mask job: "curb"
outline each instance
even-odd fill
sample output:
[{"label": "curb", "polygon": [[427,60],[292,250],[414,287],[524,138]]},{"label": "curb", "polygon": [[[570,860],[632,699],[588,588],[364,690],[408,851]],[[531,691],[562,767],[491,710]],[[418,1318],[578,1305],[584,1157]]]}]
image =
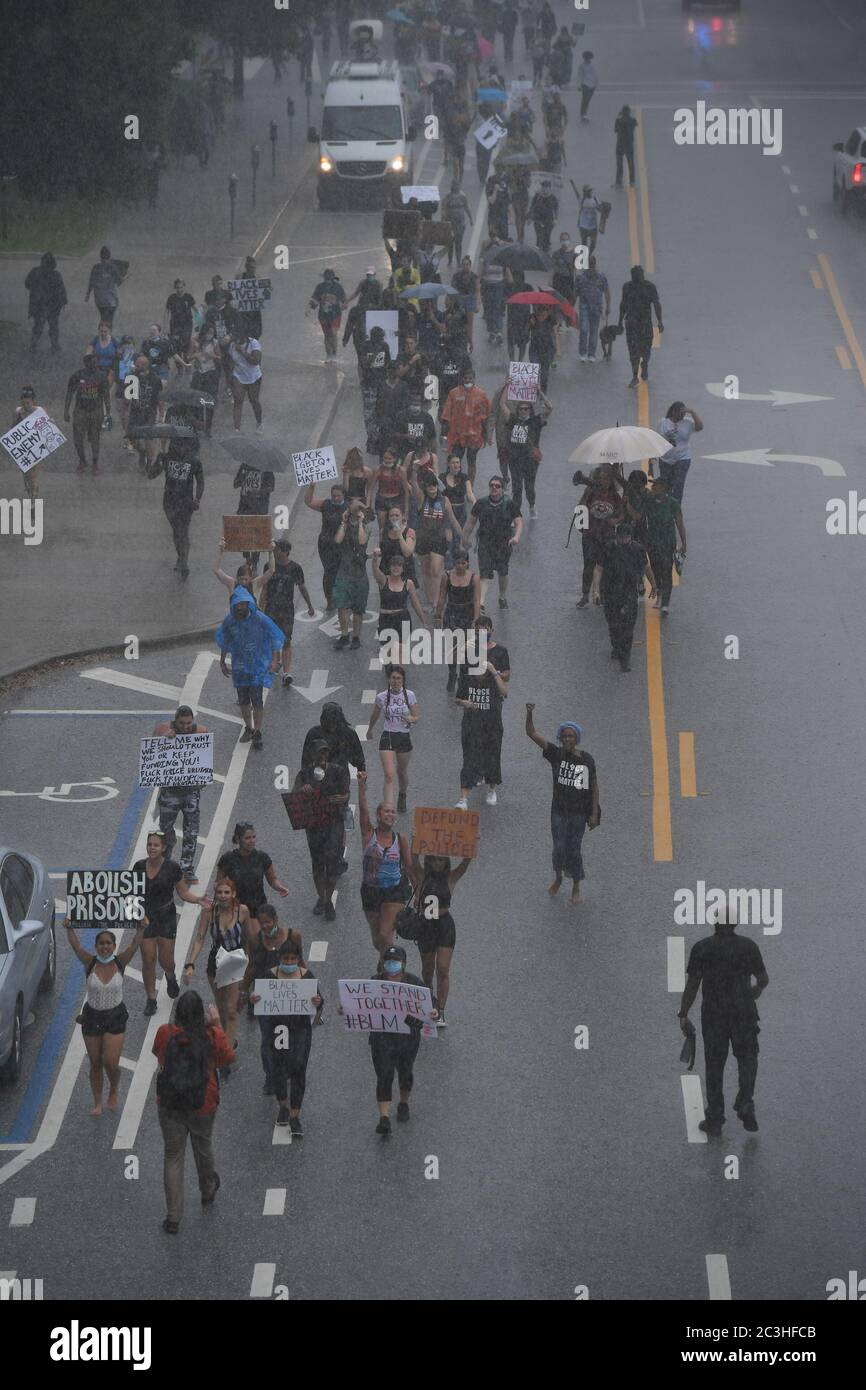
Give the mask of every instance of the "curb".
[{"label": "curb", "polygon": [[[8,670],[0,670],[0,694],[6,682],[58,662],[72,662],[103,654],[108,657],[122,655],[126,645],[122,642],[112,645],[101,644],[85,648],[44,655],[24,665]],[[211,641],[218,622],[214,622],[207,627],[139,640],[139,649],[145,651],[156,651],[199,641]],[[333,397],[318,421],[314,447],[321,447],[335,417],[346,386],[346,373],[338,372],[339,378]],[[290,535],[302,497],[302,490],[298,487],[290,508],[287,532]]]}]

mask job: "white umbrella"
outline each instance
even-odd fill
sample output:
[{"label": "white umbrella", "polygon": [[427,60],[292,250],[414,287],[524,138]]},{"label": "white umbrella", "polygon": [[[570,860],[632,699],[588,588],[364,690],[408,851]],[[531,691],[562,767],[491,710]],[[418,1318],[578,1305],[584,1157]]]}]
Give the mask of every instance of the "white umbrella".
[{"label": "white umbrella", "polygon": [[669,441],[652,429],[644,427],[619,425],[594,432],[579,444],[570,457],[570,463],[593,465],[604,463],[619,464],[637,463],[646,458],[658,458],[667,453],[671,446]]}]

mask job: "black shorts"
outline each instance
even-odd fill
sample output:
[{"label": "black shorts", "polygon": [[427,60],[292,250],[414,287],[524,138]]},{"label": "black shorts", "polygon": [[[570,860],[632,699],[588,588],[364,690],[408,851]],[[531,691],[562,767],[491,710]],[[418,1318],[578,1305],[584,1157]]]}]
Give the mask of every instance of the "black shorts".
[{"label": "black shorts", "polygon": [[122,1003],[111,1010],[96,1010],[86,1003],[83,1008],[81,1016],[82,1026],[82,1033],[84,1037],[100,1037],[106,1034],[124,1034],[129,1015],[126,1005]]},{"label": "black shorts", "polygon": [[449,911],[441,915],[438,921],[428,921],[424,919],[417,938],[417,945],[421,954],[432,954],[441,948],[453,949],[456,941],[456,926]]},{"label": "black shorts", "polygon": [[362,907],[364,911],[377,911],[383,903],[404,903],[408,895],[408,885],[401,881],[401,883],[392,887],[382,888],[375,885],[361,884],[361,895]]},{"label": "black shorts", "polygon": [[263,689],[262,685],[255,685],[253,686],[236,686],[236,692],[238,700],[238,704],[242,707],[250,705],[256,709],[263,709]]},{"label": "black shorts", "polygon": [[291,644],[295,615],[295,610],[278,607],[273,609],[269,609],[266,614],[282,631],[287,644]]},{"label": "black shorts", "polygon": [[481,578],[492,579],[495,570],[500,575],[507,575],[511,556],[511,548],[507,543],[503,546],[498,544],[483,543],[479,540],[478,553],[479,574]]},{"label": "black shorts", "polygon": [[175,940],[177,933],[177,918],[175,913],[173,920],[151,921],[143,933],[143,939],[158,939]]},{"label": "black shorts", "polygon": [[396,753],[408,753],[412,751],[411,737],[408,733],[390,732],[385,731],[381,734],[379,745],[379,751],[392,751]]},{"label": "black shorts", "polygon": [[444,534],[437,534],[429,537],[419,536],[416,546],[415,554],[421,557],[431,554],[441,555],[444,559],[447,552],[447,542]]}]

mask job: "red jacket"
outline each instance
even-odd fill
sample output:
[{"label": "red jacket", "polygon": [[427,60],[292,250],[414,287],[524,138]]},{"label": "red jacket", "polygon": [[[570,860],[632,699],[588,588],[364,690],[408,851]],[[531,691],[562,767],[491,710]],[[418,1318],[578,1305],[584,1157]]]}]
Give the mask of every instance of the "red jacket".
[{"label": "red jacket", "polygon": [[[204,1105],[194,1114],[205,1115],[213,1113],[219,1104],[219,1085],[216,1073],[218,1067],[230,1065],[235,1061],[235,1053],[220,1025],[210,1024],[208,1030],[212,1043],[212,1057],[208,1075]],[[182,1028],[175,1024],[163,1024],[157,1031],[152,1050],[161,1068],[164,1064],[166,1052],[170,1039],[184,1032]]]}]

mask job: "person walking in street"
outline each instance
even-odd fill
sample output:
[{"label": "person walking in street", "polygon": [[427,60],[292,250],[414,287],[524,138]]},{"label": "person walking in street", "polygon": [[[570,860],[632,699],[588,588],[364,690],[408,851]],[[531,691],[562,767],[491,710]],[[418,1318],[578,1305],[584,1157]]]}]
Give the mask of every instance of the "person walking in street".
[{"label": "person walking in street", "polygon": [[671,448],[659,458],[659,475],[668,482],[670,496],[682,505],[685,484],[691,461],[691,450],[690,441],[692,434],[703,431],[703,421],[696,411],[681,401],[676,401],[670,406],[666,415],[657,426],[657,432],[670,441]]},{"label": "person walking in street", "polygon": [[262,429],[262,409],[260,403],[260,394],[263,375],[261,365],[262,358],[260,341],[248,336],[245,329],[239,328],[219,346],[227,352],[231,367],[231,387],[233,403],[233,423],[235,431],[240,431],[244,400],[248,399],[253,412],[258,430]]},{"label": "person walking in street", "polygon": [[530,518],[536,519],[536,477],[541,460],[540,435],[545,423],[544,418],[538,414],[533,414],[531,402],[522,401],[510,404],[504,399],[500,408],[507,419],[506,436],[507,461],[511,479],[513,505],[519,515],[522,506],[524,485],[530,509]]},{"label": "person walking in street", "polygon": [[[494,233],[491,227],[490,239],[482,250],[481,257],[481,298],[484,320],[488,335],[488,344],[501,345],[505,300],[505,270],[503,266],[494,262],[492,255],[501,249],[507,234],[507,226],[505,231]],[[505,192],[505,206],[508,207],[508,196],[506,187]]]},{"label": "person walking in street", "polygon": [[539,364],[540,368],[538,381],[540,392],[545,393],[548,389],[550,369],[554,366],[559,349],[557,321],[558,310],[545,306],[538,306],[530,316],[529,331],[528,360]]},{"label": "person walking in street", "polygon": [[488,482],[489,496],[478,500],[473,507],[462,537],[463,547],[468,550],[473,530],[478,526],[478,554],[481,608],[484,612],[488,587],[495,571],[499,579],[499,608],[507,609],[508,575],[512,549],[519,544],[523,527],[523,520],[520,510],[511,497],[505,497],[501,475],[493,475]]},{"label": "person walking in street", "polygon": [[526,702],[525,733],[542,751],[542,757],[552,766],[553,790],[551,809],[551,827],[554,879],[547,891],[552,897],[559,893],[564,875],[572,880],[571,905],[582,902],[580,886],[585,877],[582,855],[582,843],[585,830],[596,828],[600,819],[599,793],[595,761],[590,754],[577,748],[582,736],[581,726],[571,721],[562,722],[556,730],[556,743],[551,742],[538,733],[534,725],[534,703]]},{"label": "person walking in street", "polygon": [[420,714],[415,693],[406,687],[406,674],[403,665],[390,664],[384,668],[388,681],[387,690],[377,693],[371,713],[366,736],[370,741],[379,716],[383,716],[383,732],[380,738],[379,749],[384,779],[383,804],[392,807],[396,804],[398,814],[406,811],[406,796],[408,789],[408,768],[412,750],[411,729],[417,722]]},{"label": "person walking in street", "polygon": [[646,571],[646,557],[643,548],[634,541],[630,523],[620,522],[616,527],[615,538],[604,546],[600,591],[611,644],[611,657],[618,660],[622,671],[629,671],[634,628],[638,611],[638,585]]},{"label": "person walking in street", "polygon": [[623,503],[618,490],[614,473],[609,466],[603,465],[594,470],[588,481],[580,469],[573,476],[573,485],[586,484],[578,505],[586,508],[589,524],[581,531],[582,553],[582,592],[576,606],[580,609],[586,608],[591,601],[596,604],[600,603],[599,589],[605,544],[614,537],[616,525],[625,519]]},{"label": "person walking in street", "polygon": [[163,509],[170,525],[177,558],[174,568],[182,580],[189,577],[189,527],[193,513],[198,510],[204,490],[204,477],[196,438],[169,439],[167,449],[159,454],[147,467],[146,474],[150,480],[164,473]]},{"label": "person walking in street", "polygon": [[442,575],[434,620],[436,626],[442,626],[444,632],[450,633],[453,646],[446,687],[448,694],[454,691],[460,665],[458,658],[458,635],[462,634],[463,641],[468,645],[471,636],[475,634],[477,621],[480,615],[480,577],[470,569],[468,552],[459,548],[454,554],[453,570]]},{"label": "person walking in street", "polygon": [[422,626],[426,625],[425,615],[418,598],[415,582],[406,575],[406,561],[398,551],[390,551],[384,570],[380,567],[379,560],[382,552],[377,548],[373,553],[372,569],[374,579],[379,588],[380,604],[377,636],[383,645],[382,655],[389,651],[392,661],[398,652],[402,658],[404,647],[408,643],[411,624],[410,605],[414,610]]},{"label": "person walking in street", "polygon": [[337,758],[332,758],[328,740],[321,739],[305,745],[304,760],[293,787],[294,792],[304,791],[315,796],[317,820],[305,830],[311,862],[312,876],[318,894],[313,910],[314,915],[323,915],[326,922],[337,920],[333,898],[344,860],[345,836],[345,810],[348,803],[350,785],[348,765]]},{"label": "person walking in street", "polygon": [[[297,1014],[271,1014],[261,1020],[270,1056],[270,1075],[278,1107],[276,1125],[289,1126],[293,1138],[302,1138],[304,1133],[300,1115],[306,1088],[306,1074],[311,1049],[313,1024],[321,1025],[324,1000],[318,989],[311,1001],[316,1010],[315,1018]],[[311,973],[303,962],[300,946],[288,939],[280,948],[278,963],[266,972],[266,976],[286,982],[311,978]],[[249,1001],[255,1005],[261,996],[253,992]]]},{"label": "person walking in street", "polygon": [[654,308],[659,333],[663,334],[662,312],[657,289],[654,283],[647,280],[643,269],[639,264],[631,268],[629,281],[623,285],[617,327],[621,330],[625,324],[627,348],[633,375],[629,384],[632,388],[638,384],[638,372],[644,381],[648,380],[648,366],[651,354],[653,338],[652,312]]},{"label": "person walking in street", "polygon": [[479,276],[473,271],[471,257],[463,256],[460,262],[460,268],[452,278],[452,288],[458,291],[457,303],[465,316],[467,343],[469,353],[473,351],[473,339],[474,321],[479,305]]},{"label": "person walking in street", "polygon": [[339,333],[343,308],[346,298],[345,290],[334,269],[325,269],[321,280],[314,289],[311,296],[308,312],[316,311],[323,336],[325,348],[325,364],[330,365],[336,362],[338,353]]},{"label": "person walking in street", "polygon": [[738,1090],[733,1107],[747,1132],[758,1131],[754,1100],[758,1063],[759,1016],[756,1001],[768,986],[769,979],[759,948],[753,940],[736,935],[736,920],[731,910],[722,910],[715,923],[713,935],[700,940],[692,947],[688,961],[686,983],[678,1015],[682,1032],[687,1036],[691,1027],[687,1015],[702,986],[701,1024],[705,1058],[707,1100],[704,1119],[698,1127],[710,1136],[720,1136],[725,1122],[724,1071],[730,1046],[738,1064]]},{"label": "person walking in street", "polygon": [[452,870],[449,856],[428,855],[414,863],[412,876],[415,883],[420,924],[416,942],[421,958],[421,973],[423,982],[431,991],[433,1002],[438,1012],[438,1027],[446,1027],[445,1010],[450,990],[450,966],[456,942],[456,928],[450,908],[455,887],[472,863],[472,859],[464,858]]},{"label": "person walking in street", "polygon": [[598,74],[594,62],[594,52],[587,50],[582,53],[582,60],[577,69],[577,83],[581,91],[581,98],[580,117],[581,121],[587,121],[589,107],[598,85]]},{"label": "person walking in street", "polygon": [[[114,393],[122,430],[127,432],[130,414],[131,402],[126,395],[126,385],[129,378],[135,373],[136,351],[133,338],[129,335],[125,335],[121,338],[112,367],[112,376],[115,384]],[[136,453],[131,440],[127,439],[123,442],[127,452]]]},{"label": "person walking in street", "polygon": [[161,380],[153,368],[147,354],[141,353],[135,357],[134,370],[138,393],[130,398],[127,426],[127,435],[132,452],[137,452],[139,472],[144,473],[148,463],[154,460],[158,451],[158,441],[149,439],[143,440],[135,434],[138,427],[151,427],[157,423],[160,399],[163,387]]},{"label": "person walking in street", "polygon": [[344,488],[338,484],[332,485],[328,498],[315,499],[315,483],[310,483],[304,493],[304,504],[321,515],[321,527],[317,542],[317,547],[322,569],[322,584],[326,605],[326,615],[334,612],[333,589],[340,563],[341,553],[335,539],[346,504]]},{"label": "person walking in street", "polygon": [[455,178],[451,185],[449,192],[443,200],[441,206],[441,219],[451,224],[452,238],[448,247],[447,263],[450,268],[455,259],[460,266],[462,259],[462,247],[467,217],[471,226],[475,226],[467,196],[461,189],[459,181]]},{"label": "person walking in street", "polygon": [[202,406],[197,412],[197,418],[203,425],[205,437],[210,438],[215,407],[219,400],[219,392],[222,367],[222,355],[213,323],[204,322],[195,342],[191,360],[192,371],[190,387],[212,397],[215,406]]},{"label": "person walking in street", "polygon": [[206,975],[218,1009],[221,1024],[230,1045],[237,1051],[236,1036],[239,986],[246,969],[246,945],[255,928],[250,928],[250,911],[240,900],[237,884],[223,873],[217,880],[211,905],[202,909],[183,972],[185,984],[190,985],[197,959],[209,934],[211,943],[206,968]]},{"label": "person walking in street", "polygon": [[[263,978],[278,965],[280,949],[288,942],[297,947],[301,960],[303,956],[302,939],[300,933],[279,922],[276,910],[270,903],[264,903],[258,910],[259,932],[252,932],[248,947],[248,962],[238,993],[238,1011],[246,1008],[248,1016],[252,1006],[250,996],[254,980]],[[263,1096],[274,1096],[274,1090],[271,1061],[272,1057],[266,1017],[259,1014],[258,1019],[260,1034],[260,1055],[265,1079],[262,1092]]]},{"label": "person walking in street", "polygon": [[552,191],[551,180],[543,179],[539,190],[534,193],[528,209],[528,219],[533,223],[538,249],[549,254],[551,242],[551,234],[559,213],[559,203]]},{"label": "person walking in street", "polygon": [[558,249],[552,254],[553,272],[551,278],[551,285],[554,290],[573,305],[576,298],[576,284],[575,253],[571,238],[567,232],[562,232],[560,236]]},{"label": "person walking in street", "polygon": [[589,247],[590,254],[594,253],[596,248],[601,210],[601,205],[592,188],[589,184],[583,184],[578,216],[578,228],[581,244]]},{"label": "person walking in street", "polygon": [[413,486],[418,509],[416,525],[416,554],[419,558],[426,600],[430,612],[435,607],[448,548],[454,536],[460,534],[461,528],[435,471],[430,470],[422,475],[423,486],[417,483]]},{"label": "person walking in street", "polygon": [[614,129],[616,140],[615,156],[616,160],[616,168],[615,187],[623,187],[623,159],[627,161],[631,187],[635,185],[634,150],[634,132],[638,124],[628,105],[623,105],[615,120]]},{"label": "person walking in street", "polygon": [[117,1108],[121,1068],[120,1060],[129,1013],[123,999],[123,983],[124,971],[140,947],[145,930],[144,921],[137,925],[133,939],[121,952],[117,951],[117,940],[114,932],[103,930],[95,937],[94,954],[82,947],[72,924],[67,917],[64,922],[70,948],[85,967],[87,998],[81,1013],[76,1021],[80,1022],[89,1062],[89,1077],[94,1104],[89,1114],[97,1116],[102,1114],[104,1073],[108,1075],[109,1091],[105,1107],[111,1111]]},{"label": "person walking in street", "polygon": [[[19,404],[15,409],[14,416],[10,428],[13,428],[39,408],[34,388],[30,385],[26,385],[21,388],[19,399]],[[42,470],[42,462],[36,462],[23,475],[24,490],[28,498],[34,499],[38,497],[40,492],[40,484],[39,480]]]},{"label": "person walking in street", "polygon": [[243,821],[235,825],[232,836],[233,849],[222,854],[217,863],[218,876],[224,876],[232,880],[237,886],[240,901],[249,909],[252,937],[257,932],[260,912],[267,904],[266,883],[283,898],[289,896],[289,890],[280,879],[271,857],[265,850],[258,850],[256,832],[252,823]]},{"label": "person walking in street", "polygon": [[111,389],[114,384],[114,367],[120,348],[118,341],[112,336],[111,329],[105,321],[100,321],[97,334],[91,341],[91,347],[96,359],[97,369],[107,382],[108,390],[105,405],[105,413],[101,425],[102,429],[108,430],[112,429],[111,402]]},{"label": "person walking in street", "polygon": [[368,533],[364,522],[365,508],[362,499],[353,499],[342,514],[334,539],[340,553],[340,562],[334,584],[332,598],[337,611],[340,633],[335,643],[335,650],[342,650],[350,645],[349,620],[351,615],[352,626],[351,649],[360,649],[360,634],[369,595],[369,578],[367,574],[367,555]]},{"label": "person walking in street", "polygon": [[469,476],[462,471],[462,461],[459,455],[449,451],[446,470],[439,475],[443,496],[450,502],[457,526],[446,554],[445,563],[446,571],[453,568],[455,551],[462,549],[462,533],[468,518],[468,509],[475,504],[476,499]]},{"label": "person walking in street", "polygon": [[226,1072],[235,1060],[235,1054],[219,1022],[217,1010],[211,1004],[207,1012],[198,993],[191,989],[178,1003],[174,1023],[163,1024],[157,1031],[152,1050],[159,1064],[156,1092],[159,1119],[164,1141],[164,1183],[167,1213],[162,1229],[168,1234],[177,1234],[183,1214],[184,1162],[187,1139],[191,1141],[203,1208],[211,1205],[221,1184],[215,1168],[212,1138],[219,1097],[218,1069]]},{"label": "person walking in street", "polygon": [[[176,842],[175,824],[179,814],[182,818],[182,840],[180,868],[185,881],[190,884],[198,882],[193,868],[200,827],[200,802],[201,788],[196,786],[167,786],[159,789],[157,797],[159,828],[165,837],[166,856],[170,861]],[[178,735],[205,734],[212,732],[205,726],[197,725],[193,711],[189,705],[180,705],[172,720],[159,723],[153,730],[152,736],[173,739]]]},{"label": "person walking in street", "polygon": [[499,24],[503,37],[504,58],[506,63],[512,63],[514,56],[514,41],[519,19],[517,4],[517,0],[506,0],[499,17]]},{"label": "person walking in street", "polygon": [[255,600],[246,588],[238,586],[231,595],[229,613],[215,632],[215,640],[220,649],[220,670],[225,677],[230,676],[225,662],[228,653],[232,658],[231,676],[244,722],[244,730],[240,737],[241,742],[253,741],[254,750],[262,750],[263,689],[271,686],[286,636],[275,623],[259,610]]},{"label": "person walking in street", "polygon": [[28,316],[32,321],[31,336],[29,350],[31,354],[35,353],[47,322],[51,350],[54,354],[60,350],[59,337],[59,315],[68,302],[66,288],[61,274],[57,269],[56,259],[50,251],[42,255],[39,266],[30,269],[23,284],[29,295]]},{"label": "person walking in street", "polygon": [[373,945],[381,957],[394,942],[396,916],[408,897],[408,876],[412,867],[412,857],[408,837],[395,829],[397,812],[393,805],[382,802],[376,807],[376,825],[371,822],[367,800],[367,772],[359,770],[357,775],[358,805],[363,857],[361,896],[362,908],[370,928]]},{"label": "person walking in street", "polygon": [[606,323],[610,313],[610,291],[607,277],[597,269],[596,256],[590,254],[588,269],[579,273],[576,280],[576,289],[579,302],[579,357],[581,361],[597,362],[598,333],[603,309]]},{"label": "person walking in street", "polygon": [[670,495],[669,481],[662,477],[654,480],[647,499],[644,513],[647,537],[647,553],[653,578],[653,606],[665,613],[669,612],[673,578],[673,570],[677,533],[680,539],[681,554],[685,555],[687,550],[687,538],[680,502]]},{"label": "person walking in street", "polygon": [[379,527],[380,538],[384,535],[390,513],[395,506],[399,506],[403,516],[408,515],[409,490],[405,470],[399,463],[397,449],[389,446],[384,449],[380,466],[373,476],[374,487],[373,506]]},{"label": "person walking in street", "polygon": [[456,702],[464,711],[461,728],[463,763],[460,776],[461,795],[455,807],[467,811],[469,792],[482,781],[487,785],[486,804],[497,805],[497,788],[501,783],[501,750],[503,734],[502,709],[511,675],[510,660],[507,649],[496,642],[492,634],[492,620],[481,615],[475,622],[476,633],[486,633],[487,661],[483,675],[466,665],[462,667],[457,683]]},{"label": "person walking in street", "polygon": [[292,546],[286,538],[280,538],[273,545],[273,566],[267,570],[262,609],[283,633],[285,638],[281,655],[283,688],[287,688],[294,682],[291,673],[292,653],[292,639],[295,615],[294,594],[296,586],[307,607],[307,614],[311,619],[315,617],[315,611],[307,588],[303,568],[290,558]]},{"label": "person walking in street", "polygon": [[156,963],[158,959],[166,978],[166,991],[170,999],[176,998],[180,992],[176,976],[175,943],[177,932],[177,913],[174,899],[176,894],[185,902],[209,908],[212,900],[205,895],[194,895],[189,884],[197,880],[186,879],[180,866],[171,857],[166,834],[161,830],[151,832],[146,839],[146,857],[133,864],[133,870],[145,874],[144,916],[145,931],[141,942],[142,976],[146,994],[145,1016],[153,1016],[157,1011]]},{"label": "person walking in street", "polygon": [[111,252],[107,246],[103,246],[100,251],[100,259],[91,269],[85,299],[85,303],[93,295],[100,319],[112,327],[114,317],[119,303],[117,290],[123,279],[123,267],[112,259]]},{"label": "person walking in street", "polygon": [[189,355],[194,325],[195,299],[186,289],[184,281],[177,278],[173,284],[173,292],[167,299],[165,306],[168,325],[168,331],[175,353],[179,356],[185,358]]},{"label": "person walking in street", "polygon": [[96,354],[89,346],[83,355],[83,369],[73,372],[68,381],[64,406],[64,420],[69,423],[72,406],[73,441],[78,460],[77,473],[84,473],[87,469],[86,445],[90,446],[92,460],[91,469],[93,476],[100,473],[99,463],[102,423],[108,408],[109,392],[107,378],[98,370]]},{"label": "person walking in street", "polygon": [[[276,485],[276,480],[273,471],[260,469],[241,462],[233,481],[232,487],[239,491],[237,515],[267,516],[270,512],[270,499]],[[257,570],[260,552],[244,552],[244,556],[254,575]]]}]

